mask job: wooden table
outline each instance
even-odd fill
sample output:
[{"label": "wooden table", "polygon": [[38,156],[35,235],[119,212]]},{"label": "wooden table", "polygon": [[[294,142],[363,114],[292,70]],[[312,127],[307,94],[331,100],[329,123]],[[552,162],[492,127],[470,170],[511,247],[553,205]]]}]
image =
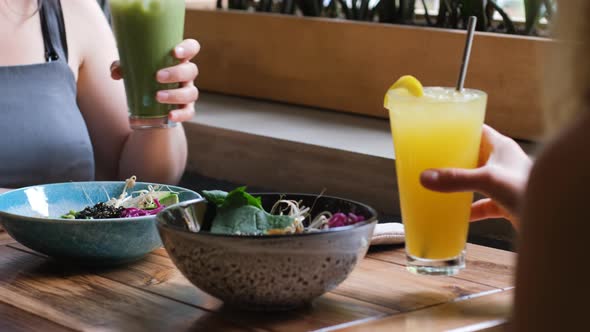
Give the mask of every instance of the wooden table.
[{"label": "wooden table", "polygon": [[132,265],[120,268],[93,270],[61,265],[16,243],[3,232],[0,235],[0,331],[70,331],[75,330],[98,331],[182,331],[191,330],[214,331],[254,330],[258,331],[355,330],[370,331],[436,331],[441,330],[468,331],[500,329],[505,323],[511,308],[515,257],[513,253],[475,245],[468,245],[467,269],[455,277],[433,277],[415,276],[405,270],[403,247],[373,248],[346,281],[333,291],[317,299],[311,306],[291,312],[263,313],[239,312],[222,306],[221,302],[192,286],[175,268],[163,249],[156,250],[145,259]]}]

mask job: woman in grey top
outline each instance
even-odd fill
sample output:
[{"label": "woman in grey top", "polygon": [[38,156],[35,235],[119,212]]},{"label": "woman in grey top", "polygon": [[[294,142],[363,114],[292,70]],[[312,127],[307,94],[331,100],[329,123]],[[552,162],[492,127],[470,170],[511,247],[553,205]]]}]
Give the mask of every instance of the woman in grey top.
[{"label": "woman in grey top", "polygon": [[[1,0],[0,8],[0,188],[12,188],[41,183],[80,180],[107,179],[121,179],[134,174],[143,180],[167,183],[176,183],[185,169],[187,146],[182,126],[166,129],[131,130],[128,122],[125,94],[117,66],[112,63],[118,57],[115,42],[107,21],[96,0]],[[193,83],[197,73],[197,67],[189,61],[198,53],[199,45],[195,40],[186,40],[175,48],[175,56],[183,61],[177,66],[160,70],[154,78],[163,83],[180,82],[182,88],[166,91],[159,91],[157,97],[159,102],[178,105],[178,110],[171,112],[170,119],[176,122],[186,121],[194,115],[193,105],[199,94]]]}]

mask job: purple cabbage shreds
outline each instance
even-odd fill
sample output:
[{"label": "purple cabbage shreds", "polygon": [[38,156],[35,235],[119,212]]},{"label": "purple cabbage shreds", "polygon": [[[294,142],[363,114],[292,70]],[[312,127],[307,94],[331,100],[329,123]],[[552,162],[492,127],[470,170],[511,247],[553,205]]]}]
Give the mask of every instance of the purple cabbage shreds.
[{"label": "purple cabbage shreds", "polygon": [[328,224],[330,228],[337,227],[352,225],[356,223],[361,222],[365,220],[365,217],[361,215],[357,215],[353,213],[344,214],[344,213],[339,212],[339,213],[332,214],[334,215],[328,220]]},{"label": "purple cabbage shreds", "polygon": [[147,210],[140,209],[131,207],[132,208],[125,208],[121,213],[121,217],[125,218],[138,217],[150,215],[154,215],[161,211],[161,210],[165,208],[165,206],[160,204],[158,200],[154,198],[154,203],[156,204],[156,208],[155,209]]}]

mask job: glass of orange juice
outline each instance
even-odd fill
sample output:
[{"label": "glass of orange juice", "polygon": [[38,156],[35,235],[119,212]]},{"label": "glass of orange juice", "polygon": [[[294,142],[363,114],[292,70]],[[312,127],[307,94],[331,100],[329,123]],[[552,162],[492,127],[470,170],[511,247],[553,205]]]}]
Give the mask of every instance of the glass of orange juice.
[{"label": "glass of orange juice", "polygon": [[487,94],[481,91],[465,88],[461,93],[452,88],[430,87],[424,88],[416,81],[419,86],[415,87],[390,89],[386,97],[385,106],[388,108],[396,158],[396,168],[402,215],[406,233],[407,269],[413,273],[432,275],[455,275],[466,265],[464,259],[471,205],[474,194],[470,192],[452,193],[437,193],[424,188],[420,182],[420,175],[424,170],[434,168],[475,168],[477,165],[481,134],[487,99]]}]

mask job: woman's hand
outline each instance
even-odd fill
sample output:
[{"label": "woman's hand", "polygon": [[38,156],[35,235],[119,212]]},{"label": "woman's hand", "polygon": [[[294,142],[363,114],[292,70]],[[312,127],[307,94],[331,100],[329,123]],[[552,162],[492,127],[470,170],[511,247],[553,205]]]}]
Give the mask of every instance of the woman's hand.
[{"label": "woman's hand", "polygon": [[[179,64],[172,67],[164,68],[158,71],[155,78],[160,83],[180,83],[180,87],[177,89],[158,91],[156,97],[159,103],[179,105],[178,109],[174,110],[169,113],[169,120],[175,122],[181,122],[189,120],[194,116],[194,104],[197,99],[199,94],[198,89],[194,86],[194,81],[198,74],[198,68],[194,63],[190,62],[198,53],[200,49],[199,43],[193,39],[187,39],[176,46],[173,53],[176,58],[180,60]],[[116,80],[122,79],[119,61],[115,61],[111,66],[111,77]]]},{"label": "woman's hand", "polygon": [[420,179],[423,186],[434,191],[445,192],[456,192],[473,191],[481,193],[489,197],[473,203],[471,214],[471,221],[502,217],[511,221],[516,228],[518,224],[518,216],[522,199],[527,183],[532,161],[514,140],[502,135],[487,125],[484,124],[479,156],[478,169],[431,169],[423,172]]}]

